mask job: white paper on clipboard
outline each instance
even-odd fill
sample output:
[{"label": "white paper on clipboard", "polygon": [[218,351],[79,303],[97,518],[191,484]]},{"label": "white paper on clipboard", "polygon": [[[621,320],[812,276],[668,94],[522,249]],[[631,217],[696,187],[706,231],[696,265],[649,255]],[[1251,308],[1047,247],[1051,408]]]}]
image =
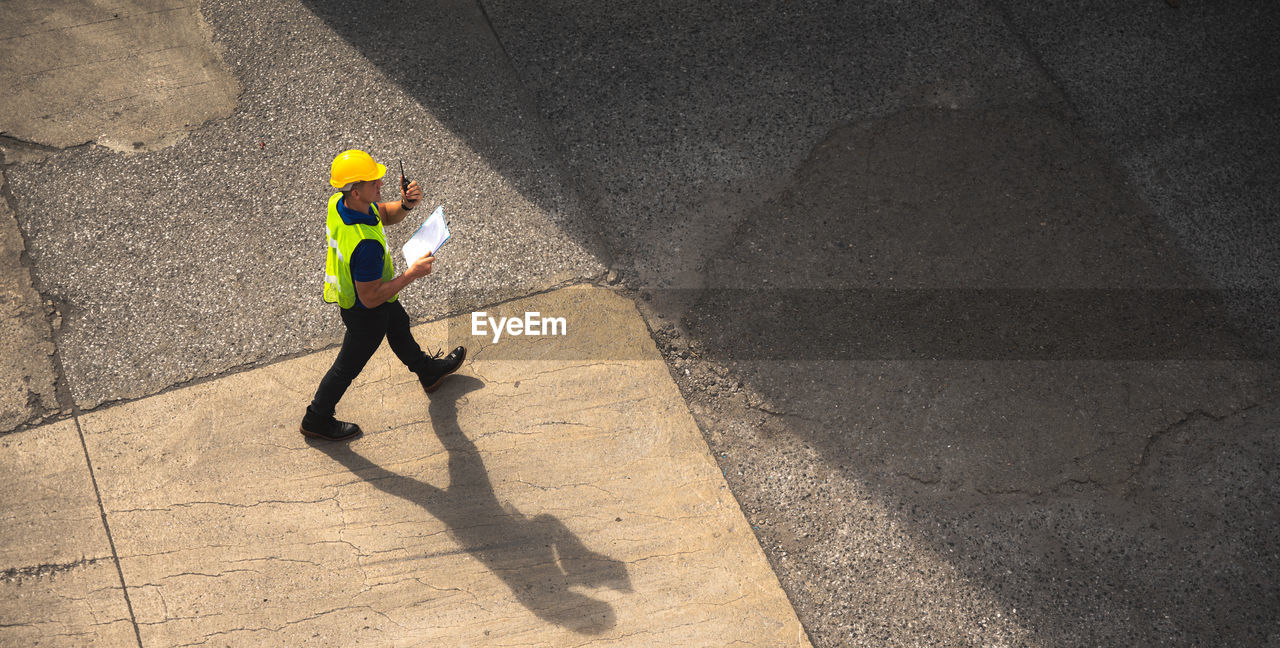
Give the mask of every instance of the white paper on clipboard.
[{"label": "white paper on clipboard", "polygon": [[437,251],[451,236],[443,215],[443,205],[436,208],[433,212],[419,227],[401,249],[407,263],[411,266],[418,258]]}]

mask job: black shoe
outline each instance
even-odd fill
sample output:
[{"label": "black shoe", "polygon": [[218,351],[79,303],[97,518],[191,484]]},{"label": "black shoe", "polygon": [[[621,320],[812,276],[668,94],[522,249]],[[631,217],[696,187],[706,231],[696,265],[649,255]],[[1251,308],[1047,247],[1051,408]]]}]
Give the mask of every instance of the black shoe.
[{"label": "black shoe", "polygon": [[357,424],[339,421],[332,416],[323,416],[316,414],[308,407],[299,431],[305,436],[333,441],[341,441],[351,439],[361,435],[362,431]]},{"label": "black shoe", "polygon": [[441,353],[437,352],[428,359],[427,367],[418,373],[420,382],[427,393],[435,391],[441,384],[446,376],[457,371],[465,359],[467,349],[463,346],[458,346],[448,355],[441,358]]}]

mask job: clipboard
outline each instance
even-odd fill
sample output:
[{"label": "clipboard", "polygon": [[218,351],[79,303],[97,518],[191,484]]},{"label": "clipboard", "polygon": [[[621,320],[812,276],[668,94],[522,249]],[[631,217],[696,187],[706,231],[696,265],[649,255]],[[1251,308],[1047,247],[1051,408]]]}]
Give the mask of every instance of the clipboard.
[{"label": "clipboard", "polygon": [[443,205],[437,207],[417,229],[409,240],[402,246],[402,252],[407,263],[411,265],[418,259],[429,254],[434,254],[446,242],[451,238],[451,234],[445,221],[443,213]]}]

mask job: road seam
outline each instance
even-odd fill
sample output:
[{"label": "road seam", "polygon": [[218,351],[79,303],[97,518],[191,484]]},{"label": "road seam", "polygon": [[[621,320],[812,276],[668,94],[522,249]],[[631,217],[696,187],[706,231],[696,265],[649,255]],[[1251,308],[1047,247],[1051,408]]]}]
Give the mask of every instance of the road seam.
[{"label": "road seam", "polygon": [[73,417],[81,443],[102,522],[108,541],[112,557],[119,579],[124,599],[139,648],[143,648],[139,628],[130,598],[113,537],[105,511],[95,473],[79,418],[78,406]]}]

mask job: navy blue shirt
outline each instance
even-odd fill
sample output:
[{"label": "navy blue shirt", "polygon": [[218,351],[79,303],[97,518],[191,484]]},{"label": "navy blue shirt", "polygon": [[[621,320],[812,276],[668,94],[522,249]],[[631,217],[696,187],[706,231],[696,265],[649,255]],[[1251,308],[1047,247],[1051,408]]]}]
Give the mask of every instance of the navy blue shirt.
[{"label": "navy blue shirt", "polygon": [[[365,239],[358,244],[353,252],[349,263],[353,282],[363,282],[381,280],[383,273],[385,251],[381,243],[375,240]],[[337,212],[345,224],[349,225],[358,224],[363,224],[376,227],[380,222],[376,216],[348,209],[340,197],[336,205]],[[357,294],[354,308],[365,309]]]}]

